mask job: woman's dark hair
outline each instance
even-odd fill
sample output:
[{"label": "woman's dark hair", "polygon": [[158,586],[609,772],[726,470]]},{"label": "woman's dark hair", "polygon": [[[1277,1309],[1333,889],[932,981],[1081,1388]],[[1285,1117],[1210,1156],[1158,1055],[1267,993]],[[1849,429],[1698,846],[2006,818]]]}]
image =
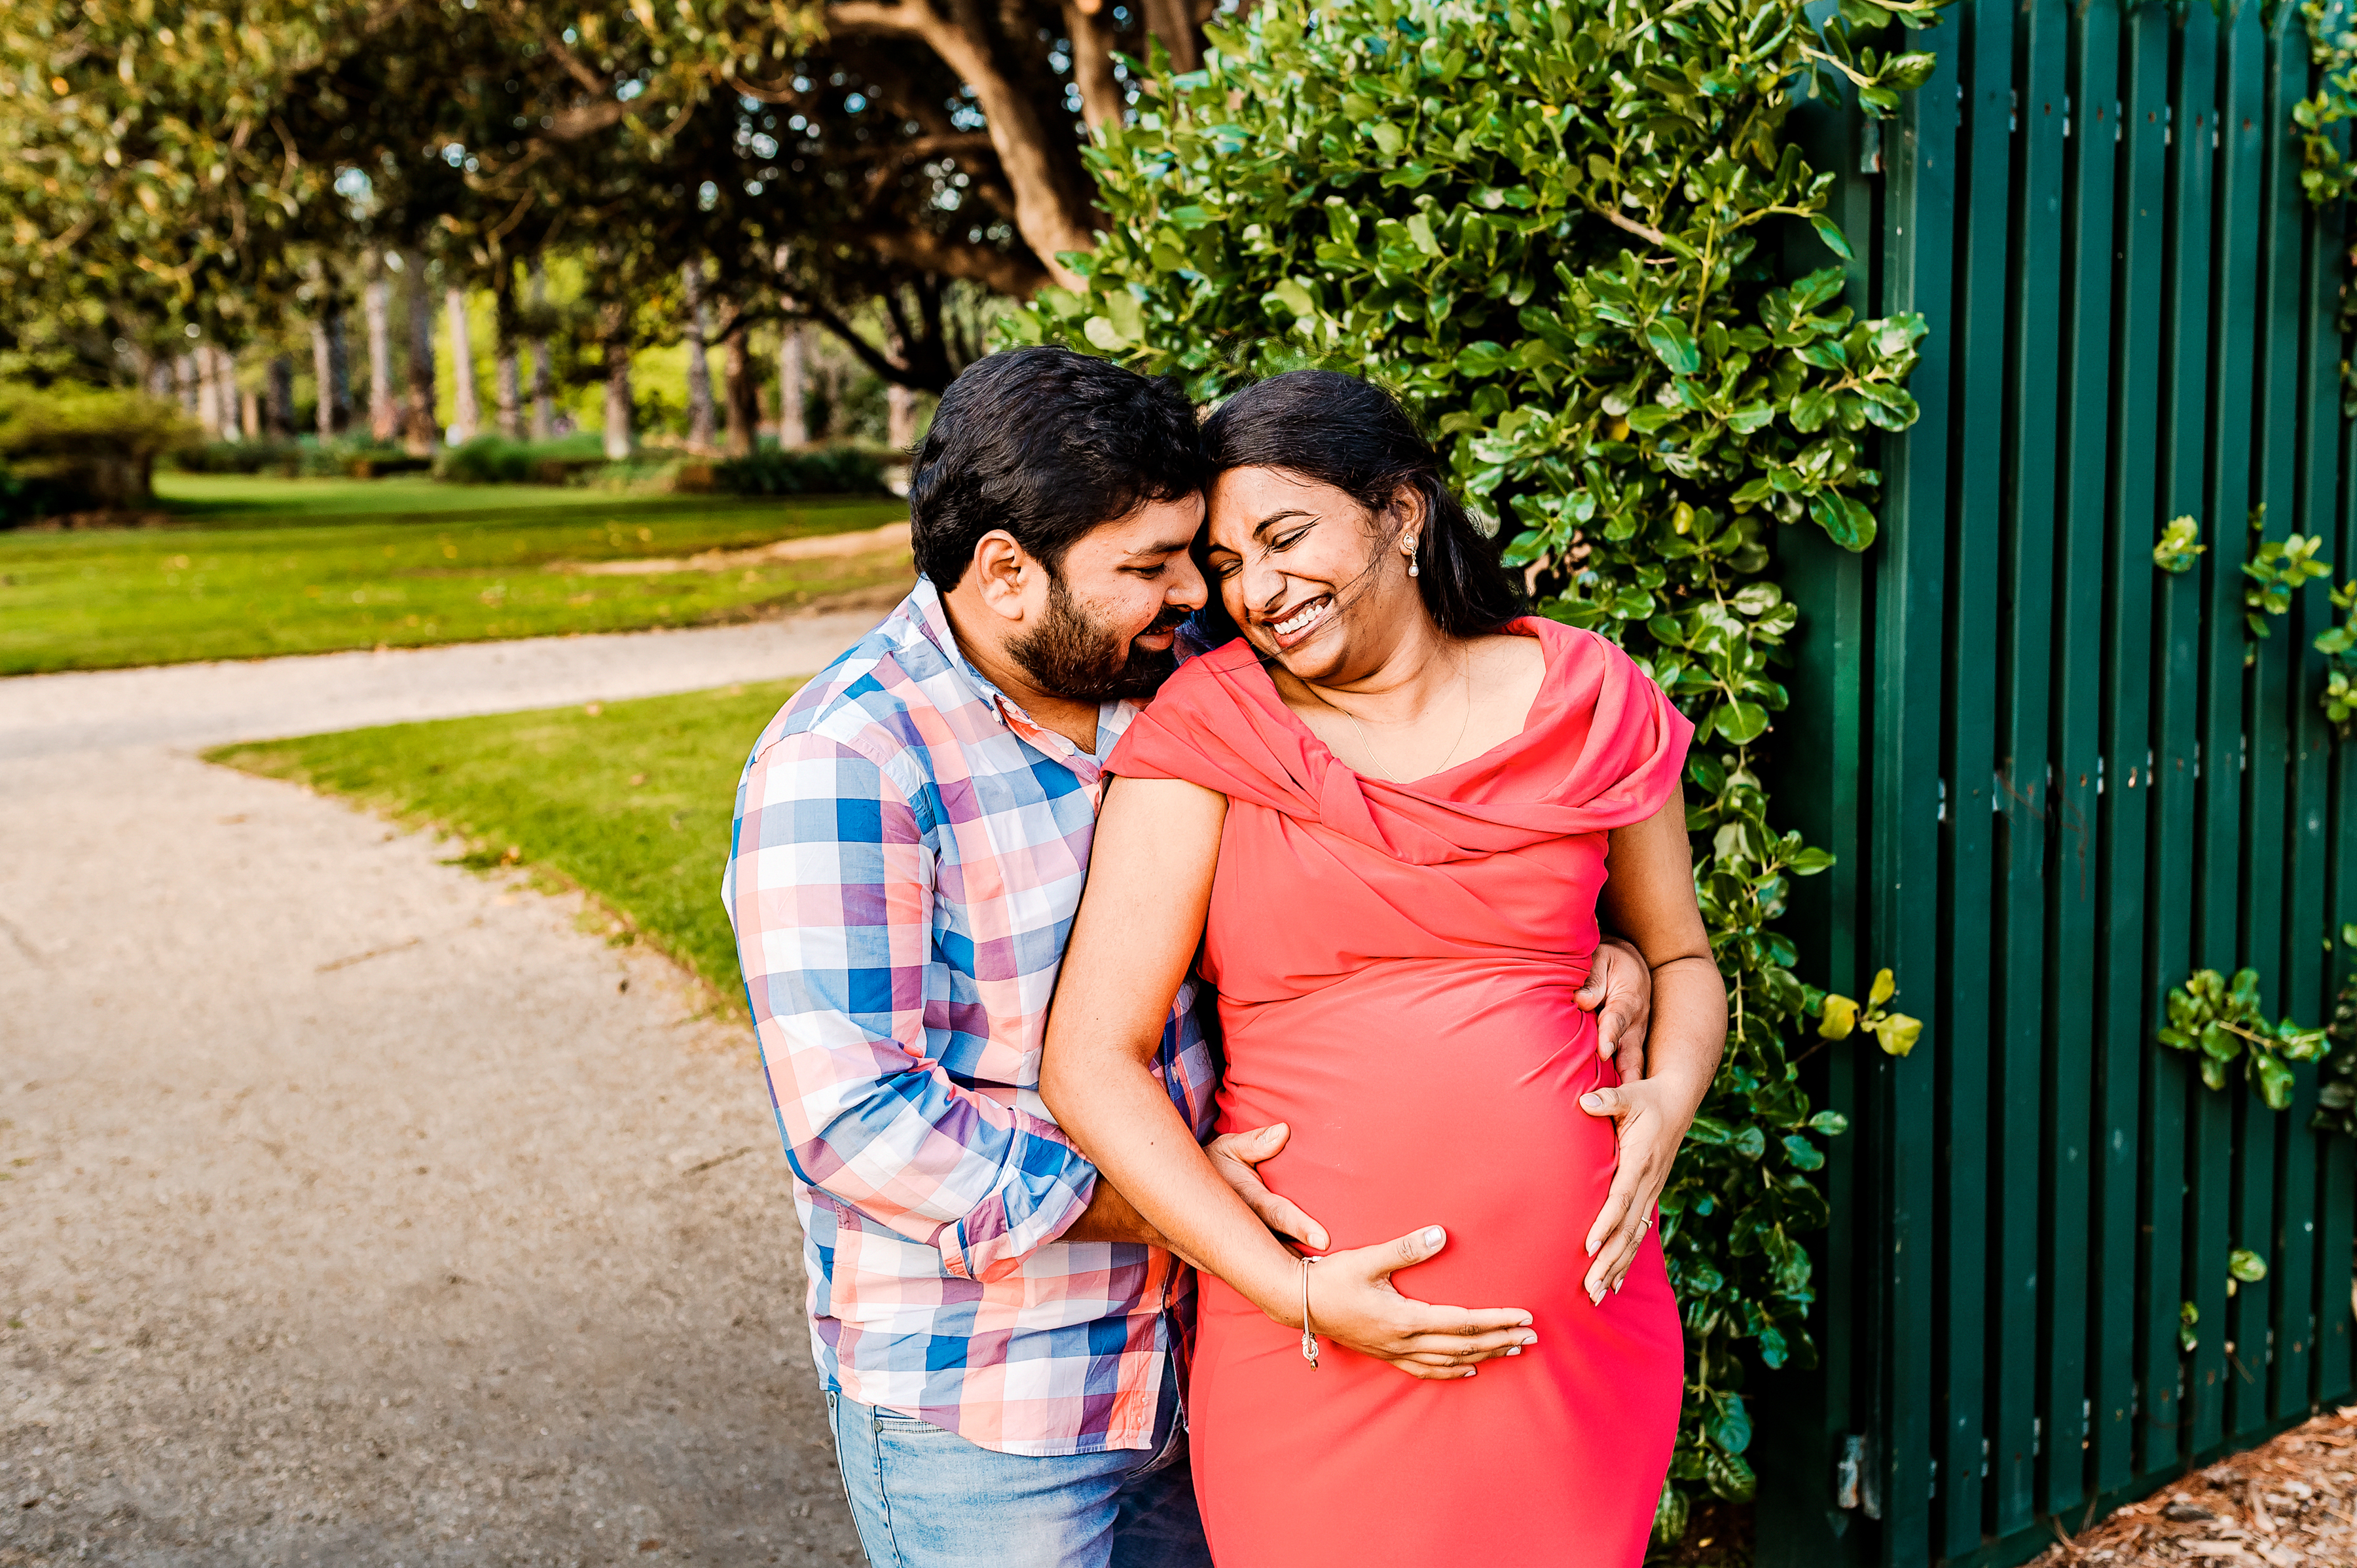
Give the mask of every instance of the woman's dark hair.
[{"label": "woman's dark hair", "polygon": [[[1227,401],[1202,426],[1202,450],[1211,475],[1240,467],[1273,467],[1343,491],[1378,520],[1393,507],[1403,487],[1415,490],[1426,511],[1415,556],[1421,600],[1440,630],[1458,639],[1493,632],[1523,611],[1523,596],[1501,563],[1499,543],[1480,532],[1445,481],[1438,454],[1387,391],[1363,379],[1332,371],[1299,369],[1250,385]],[[1213,640],[1222,642],[1238,634],[1216,593],[1198,620]]]},{"label": "woman's dark hair", "polygon": [[1062,559],[1074,542],[1097,526],[1126,517],[1146,501],[1177,499],[1204,484],[1194,407],[1175,380],[1146,378],[1111,362],[1059,348],[1030,347],[991,354],[966,368],[948,387],[913,461],[909,499],[916,568],[945,594],[960,582],[984,533],[1002,528],[1060,579]]}]

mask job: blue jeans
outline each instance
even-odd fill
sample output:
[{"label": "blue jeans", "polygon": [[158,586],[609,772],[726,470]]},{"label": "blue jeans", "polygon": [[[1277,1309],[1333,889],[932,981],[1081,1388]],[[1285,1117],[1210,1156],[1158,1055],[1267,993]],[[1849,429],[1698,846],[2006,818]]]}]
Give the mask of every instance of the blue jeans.
[{"label": "blue jeans", "polygon": [[1039,1457],[988,1451],[930,1423],[892,1414],[830,1391],[828,1401],[839,1463],[861,1541],[873,1568],[1207,1568],[1211,1560],[1197,1509],[1172,1370],[1167,1369],[1152,1449]]}]

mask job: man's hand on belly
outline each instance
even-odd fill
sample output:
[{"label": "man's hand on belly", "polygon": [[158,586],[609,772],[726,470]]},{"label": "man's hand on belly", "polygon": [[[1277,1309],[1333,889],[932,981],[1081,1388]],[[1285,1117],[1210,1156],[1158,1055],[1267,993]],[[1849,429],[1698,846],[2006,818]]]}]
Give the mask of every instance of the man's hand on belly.
[{"label": "man's hand on belly", "polygon": [[1653,984],[1651,971],[1637,950],[1623,939],[1609,936],[1599,942],[1592,958],[1590,975],[1574,997],[1577,1005],[1598,1015],[1598,1054],[1602,1059],[1617,1062],[1624,1080],[1646,1077],[1646,1047],[1651,1020]]},{"label": "man's hand on belly", "polygon": [[1311,1251],[1323,1251],[1330,1244],[1325,1229],[1293,1202],[1275,1193],[1263,1182],[1256,1166],[1281,1152],[1289,1137],[1289,1128],[1282,1122],[1243,1133],[1219,1135],[1204,1146],[1214,1169],[1272,1232],[1301,1242]]},{"label": "man's hand on belly", "polygon": [[[1272,1232],[1296,1240],[1315,1251],[1329,1245],[1325,1229],[1290,1200],[1272,1192],[1261,1178],[1255,1166],[1282,1151],[1290,1131],[1282,1123],[1213,1138],[1203,1149],[1214,1168]],[[1103,1241],[1143,1244],[1176,1251],[1168,1240],[1110,1182],[1099,1176],[1087,1208],[1057,1239],[1068,1242]]]}]

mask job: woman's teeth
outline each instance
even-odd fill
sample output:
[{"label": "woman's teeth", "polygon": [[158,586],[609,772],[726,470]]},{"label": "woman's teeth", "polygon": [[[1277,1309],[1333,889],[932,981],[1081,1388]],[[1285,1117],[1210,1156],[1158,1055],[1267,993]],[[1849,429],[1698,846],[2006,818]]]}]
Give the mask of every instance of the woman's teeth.
[{"label": "woman's teeth", "polygon": [[1273,629],[1282,636],[1292,636],[1312,625],[1326,614],[1331,604],[1330,599],[1322,598],[1305,607],[1286,620],[1273,623]]}]

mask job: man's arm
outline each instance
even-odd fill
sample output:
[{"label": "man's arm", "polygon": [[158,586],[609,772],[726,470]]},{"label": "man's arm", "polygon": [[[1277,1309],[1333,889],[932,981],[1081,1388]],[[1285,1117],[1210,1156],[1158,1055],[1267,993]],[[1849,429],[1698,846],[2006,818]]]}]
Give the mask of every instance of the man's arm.
[{"label": "man's arm", "polygon": [[928,1054],[924,1021],[928,968],[933,961],[934,855],[910,802],[873,761],[835,742],[805,735],[787,736],[760,751],[745,771],[725,891],[774,1107],[795,1173],[833,1199],[939,1252],[949,1273],[987,1281],[1012,1272],[1030,1251],[1055,1239],[1149,1240],[1148,1236],[1071,1237],[1070,1229],[1092,1206],[1097,1172],[1052,1123],[956,1084]]}]

